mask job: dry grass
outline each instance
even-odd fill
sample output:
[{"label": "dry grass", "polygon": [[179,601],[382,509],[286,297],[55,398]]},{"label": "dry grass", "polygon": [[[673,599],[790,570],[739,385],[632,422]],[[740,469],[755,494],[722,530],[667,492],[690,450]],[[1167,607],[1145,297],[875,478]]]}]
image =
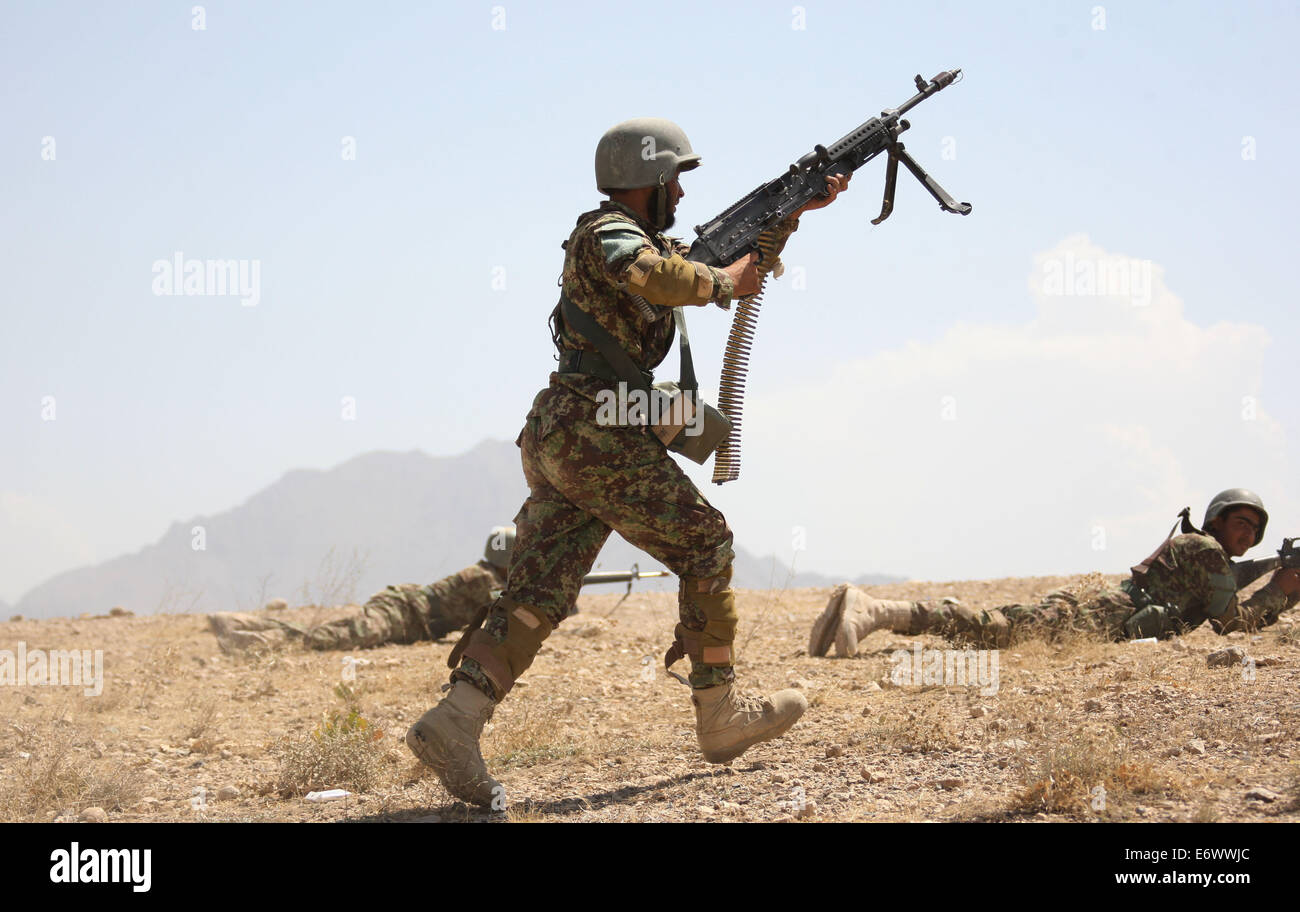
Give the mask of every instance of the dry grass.
[{"label": "dry grass", "polygon": [[[1114,819],[1233,821],[1299,818],[1300,649],[1281,623],[1257,640],[1198,631],[1176,644],[1105,643],[1081,633],[1030,639],[1001,651],[997,694],[953,687],[879,687],[895,650],[946,645],[939,638],[873,633],[857,659],[814,659],[802,654],[809,627],[830,594],[826,589],[740,593],[740,690],[761,694],[796,685],[809,697],[810,710],[779,742],[758,745],[729,767],[705,764],[699,755],[687,689],[665,677],[658,663],[676,620],[675,593],[633,593],[612,618],[604,618],[622,593],[582,595],[582,614],[559,626],[484,733],[484,755],[512,802],[506,815],[479,812],[455,801],[409,754],[399,735],[443,694],[449,641],[374,649],[347,688],[338,690],[342,652],[306,652],[292,642],[259,656],[223,655],[203,618],[183,616],[25,621],[0,628],[9,641],[105,649],[105,687],[99,698],[57,688],[0,687],[0,818],[43,821],[98,804],[115,820],[195,820],[189,801],[199,788],[208,791],[204,820],[329,820],[439,817],[444,820],[663,821],[790,819],[796,793],[817,804],[809,820]],[[882,599],[955,595],[976,609],[1029,601],[1060,585],[1088,588],[1088,577],[908,584],[871,588]],[[1248,683],[1237,668],[1206,668],[1205,653],[1235,643],[1257,657],[1277,656]],[[305,790],[347,787],[357,798],[323,805],[302,802]],[[1245,798],[1255,786],[1282,794],[1274,803]],[[1092,789],[1101,785],[1108,795],[1104,814],[1092,810]],[[304,624],[312,607],[284,611],[282,618]],[[214,798],[227,785],[237,797]]]},{"label": "dry grass", "polygon": [[369,791],[379,783],[384,769],[386,752],[381,744],[384,732],[361,715],[357,693],[341,683],[335,691],[345,703],[345,708],[331,712],[307,737],[295,741],[283,740],[273,748],[280,757],[280,766],[275,788],[282,796],[302,795],[311,791],[345,787],[357,793]]},{"label": "dry grass", "polygon": [[39,735],[23,739],[30,755],[16,770],[0,796],[0,819],[11,821],[48,821],[59,815],[74,816],[86,808],[93,807],[115,810],[135,804],[141,793],[140,777],[137,772],[120,763],[91,764],[85,734],[66,722],[43,729]]},{"label": "dry grass", "polygon": [[1112,733],[1100,734],[1079,731],[1062,741],[1050,744],[1026,770],[1026,787],[1011,804],[1013,810],[1025,813],[1044,811],[1074,816],[1114,816],[1124,803],[1133,797],[1172,789],[1173,782],[1150,763],[1133,757],[1120,737]]}]

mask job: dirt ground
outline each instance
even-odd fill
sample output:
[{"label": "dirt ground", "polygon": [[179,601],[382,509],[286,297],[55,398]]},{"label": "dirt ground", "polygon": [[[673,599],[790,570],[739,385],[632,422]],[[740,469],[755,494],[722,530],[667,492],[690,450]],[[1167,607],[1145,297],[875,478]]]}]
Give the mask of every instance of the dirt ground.
[{"label": "dirt ground", "polygon": [[[895,684],[895,650],[953,648],[939,639],[876,632],[853,660],[807,657],[810,625],[826,604],[830,589],[739,592],[738,680],[746,691],[802,688],[811,708],[782,740],[756,746],[728,767],[704,764],[696,746],[688,691],[660,668],[676,617],[675,593],[648,593],[583,595],[579,614],[560,626],[488,726],[483,744],[489,766],[505,787],[509,807],[499,814],[470,808],[451,798],[409,753],[402,740],[407,726],[438,699],[453,640],[356,652],[355,680],[341,683],[344,653],[314,653],[292,646],[260,655],[224,655],[201,615],[9,621],[0,625],[0,648],[103,650],[104,692],[86,697],[79,686],[0,686],[0,820],[75,820],[102,812],[107,821],[917,821],[1006,820],[1291,821],[1300,820],[1300,635],[1293,616],[1257,635],[1216,636],[1207,628],[1158,644],[1026,640],[998,653],[998,687]],[[953,595],[977,609],[1031,599],[1061,585],[1100,585],[1096,576],[877,586],[868,591],[887,599]],[[1206,654],[1229,645],[1244,648],[1254,664],[1208,667]],[[338,787],[355,793],[337,802],[309,803],[306,792]],[[321,620],[320,610],[295,609],[276,616],[302,621]]]}]

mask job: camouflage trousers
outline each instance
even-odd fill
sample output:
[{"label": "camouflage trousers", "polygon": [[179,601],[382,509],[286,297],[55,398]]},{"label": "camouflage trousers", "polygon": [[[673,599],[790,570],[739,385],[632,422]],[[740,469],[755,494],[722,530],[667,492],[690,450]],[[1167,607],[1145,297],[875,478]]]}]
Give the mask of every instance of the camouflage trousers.
[{"label": "camouflage trousers", "polygon": [[1076,594],[1066,589],[1054,590],[1034,604],[1012,604],[989,610],[977,610],[936,601],[915,602],[912,612],[912,628],[907,634],[935,633],[963,642],[983,646],[1004,646],[1015,639],[1039,638],[1054,639],[1067,632],[1082,632],[1114,640],[1127,639],[1124,624],[1137,610],[1126,591],[1115,588],[1102,591],[1081,602]]},{"label": "camouflage trousers", "polygon": [[403,644],[439,639],[468,625],[478,610],[492,602],[491,592],[503,586],[503,579],[493,570],[475,566],[430,585],[404,584],[389,586],[369,599],[361,612],[310,628],[305,638],[307,647],[320,650],[370,648],[390,643]]},{"label": "camouflage trousers", "polygon": [[[704,631],[708,620],[684,582],[730,574],[733,535],[721,513],[711,506],[656,438],[641,427],[603,426],[578,414],[555,415],[573,404],[555,399],[577,395],[552,388],[540,394],[517,441],[530,494],[515,518],[517,532],[506,590],[487,618],[483,629],[499,643],[504,641],[507,624],[505,602],[523,603],[540,610],[554,628],[570,614],[582,582],[612,530],[665,565],[680,579],[679,610],[681,625],[693,631]],[[733,667],[693,663],[689,680],[694,688],[714,686],[733,680]],[[494,693],[489,679],[477,661],[463,659],[451,678],[469,680],[490,696]]]}]

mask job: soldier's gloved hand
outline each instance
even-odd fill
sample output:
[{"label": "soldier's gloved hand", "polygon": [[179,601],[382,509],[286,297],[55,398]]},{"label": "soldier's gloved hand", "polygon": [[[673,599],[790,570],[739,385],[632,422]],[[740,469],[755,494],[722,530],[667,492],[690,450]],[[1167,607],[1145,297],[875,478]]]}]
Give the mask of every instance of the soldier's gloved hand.
[{"label": "soldier's gloved hand", "polygon": [[723,269],[733,280],[735,284],[734,297],[740,297],[756,293],[759,289],[759,285],[756,265],[759,257],[758,252],[751,252]]},{"label": "soldier's gloved hand", "polygon": [[835,200],[839,193],[846,190],[852,175],[828,175],[826,179],[827,185],[827,196],[822,198],[814,198],[794,214],[796,218],[807,212],[825,207]]},{"label": "soldier's gloved hand", "polygon": [[1293,596],[1300,592],[1300,569],[1292,568],[1284,568],[1276,571],[1273,576],[1271,582],[1287,596]]}]

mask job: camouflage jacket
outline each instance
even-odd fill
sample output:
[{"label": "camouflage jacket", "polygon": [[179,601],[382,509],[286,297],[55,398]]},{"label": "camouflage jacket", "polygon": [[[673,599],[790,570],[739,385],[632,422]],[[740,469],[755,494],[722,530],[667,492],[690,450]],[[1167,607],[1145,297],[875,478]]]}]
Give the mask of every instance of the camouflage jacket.
[{"label": "camouflage jacket", "polygon": [[[670,307],[652,304],[629,291],[629,278],[638,259],[647,252],[662,256],[685,255],[690,248],[678,239],[658,233],[629,207],[607,200],[599,208],[582,214],[564,246],[566,254],[561,282],[565,295],[579,308],[591,315],[642,370],[653,371],[667,356],[676,334]],[[609,381],[579,373],[561,374],[552,372],[548,388],[539,393],[528,416],[546,423],[578,419],[595,420],[597,394],[610,386]],[[708,300],[729,299],[735,285],[721,269],[700,266],[710,278],[700,284],[709,294]],[[557,319],[557,343],[562,350],[599,351],[596,345]]]},{"label": "camouflage jacket", "polygon": [[1190,631],[1208,620],[1216,633],[1222,634],[1238,630],[1256,629],[1274,623],[1282,612],[1295,604],[1296,598],[1289,598],[1271,584],[1266,585],[1244,600],[1238,598],[1232,562],[1218,541],[1208,534],[1180,534],[1167,540],[1143,565],[1133,568],[1133,577],[1121,587],[1139,610],[1153,605],[1163,608],[1159,630],[1142,632],[1163,637]]}]

